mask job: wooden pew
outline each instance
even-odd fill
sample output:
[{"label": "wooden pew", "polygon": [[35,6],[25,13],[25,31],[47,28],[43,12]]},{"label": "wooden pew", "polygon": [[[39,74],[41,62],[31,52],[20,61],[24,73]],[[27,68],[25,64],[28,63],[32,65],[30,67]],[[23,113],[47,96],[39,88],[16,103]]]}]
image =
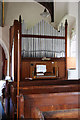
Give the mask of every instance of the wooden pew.
[{"label": "wooden pew", "polygon": [[[27,81],[29,80],[21,82],[20,83],[20,87],[24,87],[33,86],[42,86],[55,85],[79,85],[80,81],[72,80],[68,81],[70,80],[64,80],[66,81],[60,80],[39,80],[29,81],[31,80]],[[3,96],[6,96],[4,97],[3,98],[3,99],[8,96],[10,95],[10,86],[13,85],[15,89],[16,86],[17,88],[17,82],[10,82],[6,81],[6,88],[4,94],[3,92]]]},{"label": "wooden pew", "polygon": [[[31,94],[44,94],[53,93],[68,92],[75,92],[79,91],[79,81],[72,81],[74,82],[70,81],[64,81],[58,80],[60,81],[54,81],[54,84],[53,81],[48,82],[50,81],[44,82],[42,83],[41,81],[37,81],[34,85],[34,81],[24,82],[20,82],[20,94],[26,95]],[[11,107],[12,108],[8,111],[10,111],[12,115],[10,116],[15,116],[12,114],[16,113],[16,94],[17,88],[16,90],[17,84],[16,82],[11,82],[13,83],[8,83],[7,87],[5,88],[7,88],[6,92],[7,90],[6,96],[7,94],[6,100],[8,104],[9,102],[10,100],[10,106],[8,105],[10,107],[8,108],[6,106],[6,109],[8,109]],[[63,81],[63,85],[62,83]]]},{"label": "wooden pew", "polygon": [[46,120],[44,119],[48,120],[52,119],[53,120],[67,120],[65,119],[72,120],[70,119],[74,120],[78,120],[80,118],[79,111],[80,113],[80,109],[73,109],[61,110],[51,111],[47,111],[43,112],[41,111],[37,108],[33,108],[33,116],[32,114],[33,120],[37,119],[40,120]]},{"label": "wooden pew", "polygon": [[[32,86],[20,87],[19,92],[20,90],[20,94],[26,95],[31,94],[40,94],[44,93],[42,94],[55,93],[62,93],[66,92],[64,93],[69,92],[75,92],[79,91],[79,89],[80,85],[54,85],[56,86],[52,85],[47,85],[49,86]],[[13,97],[17,95],[17,88],[12,85],[10,87],[10,97],[12,100],[13,104],[17,103],[16,102],[16,97]]]},{"label": "wooden pew", "polygon": [[[67,94],[65,93],[73,92],[74,93],[78,91],[78,87],[80,87],[78,85],[74,86],[76,85],[68,85],[60,86],[62,85],[58,86],[55,86],[51,85],[49,86],[33,86],[35,87],[31,86],[25,87],[20,87],[20,94],[23,94],[23,96],[30,95],[30,94],[39,95],[44,94],[44,96],[47,94],[61,93]],[[16,97],[13,97],[17,95],[16,94],[17,89],[12,86],[11,87],[11,99],[13,107],[13,110],[15,105],[16,107]]]},{"label": "wooden pew", "polygon": [[[71,81],[72,80],[68,81],[68,80],[63,81],[63,80],[44,80],[44,81],[43,80],[31,81],[30,80],[26,82],[23,81],[23,82],[20,82],[20,87],[28,87],[28,86],[48,86],[48,85],[54,85],[54,86],[57,85],[58,86],[59,85],[60,86],[60,85],[77,85],[78,86],[80,81],[76,81],[75,79],[74,81]],[[5,96],[3,99],[5,98],[7,99],[7,98],[9,98],[10,95],[10,86],[13,85],[15,89],[17,87],[17,82],[9,82],[8,81],[6,82],[6,89],[5,89],[5,92],[3,93],[3,96]],[[79,87],[78,88],[79,89]],[[50,89],[50,88],[49,88]],[[69,88],[70,89],[70,88]],[[74,90],[74,89],[73,89]],[[5,94],[4,94],[5,93]]]},{"label": "wooden pew", "polygon": [[[25,82],[23,81],[24,82],[20,82],[20,87],[24,87],[33,86],[43,86],[54,85],[58,85],[56,86],[61,85],[79,85],[79,83],[80,81],[76,81],[76,80],[73,81],[69,80],[71,81],[65,80],[66,81],[60,80],[43,80],[45,81],[41,80],[35,81],[37,80],[33,81],[29,81],[31,80]],[[7,80],[6,84],[6,88],[4,97],[5,96],[9,96],[10,94],[10,86],[13,85],[15,89],[16,86],[17,88],[17,82],[8,82]],[[79,88],[79,87],[78,86],[78,88]]]},{"label": "wooden pew", "polygon": [[[33,118],[33,114],[34,114],[33,108],[37,108],[41,111],[45,113],[46,112],[53,111],[57,111],[66,110],[66,113],[69,114],[68,111],[69,109],[71,112],[72,108],[74,110],[80,108],[79,103],[79,99],[78,99],[80,96],[80,94],[77,92],[67,92],[69,93],[64,94],[66,93],[56,93],[40,94],[35,94],[25,95],[21,95],[19,99],[20,99],[19,105],[21,109],[20,108],[19,115],[20,119],[21,117],[26,118]],[[72,116],[71,117],[72,119]]]},{"label": "wooden pew", "polygon": [[59,110],[55,111],[43,112],[44,119],[45,118],[47,119],[45,120],[53,119],[57,120],[55,119],[61,120],[66,119],[70,120],[68,119],[77,120],[80,118],[79,114],[80,110],[80,109],[69,109],[65,110]]},{"label": "wooden pew", "polygon": [[[31,80],[33,81],[29,80],[25,81],[22,82],[21,80],[20,84],[19,82],[20,86],[37,86],[50,85],[66,85],[70,84],[68,85],[73,84],[79,84],[80,82],[80,80],[63,80],[65,81],[58,79],[60,80]],[[17,86],[17,82],[8,82],[7,80],[6,87],[8,90],[10,86],[11,85],[18,87]]]}]

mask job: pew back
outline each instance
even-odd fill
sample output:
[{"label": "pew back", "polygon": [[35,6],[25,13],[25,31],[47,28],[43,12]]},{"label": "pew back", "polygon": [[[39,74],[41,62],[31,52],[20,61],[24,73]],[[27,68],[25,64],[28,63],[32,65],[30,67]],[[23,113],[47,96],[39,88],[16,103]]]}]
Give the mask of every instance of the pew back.
[{"label": "pew back", "polygon": [[[46,103],[44,102],[47,101],[46,105],[47,104],[48,104],[50,99],[57,101],[56,100],[57,99],[53,99],[58,97],[53,97],[54,93],[55,94],[62,96],[62,97],[65,102],[64,96],[60,95],[61,94],[65,94],[67,95],[66,99],[67,99],[70,97],[66,94],[73,93],[73,94],[79,91],[80,86],[79,83],[78,85],[79,81],[64,81],[64,82],[60,80],[59,81],[55,81],[54,79],[54,82],[52,81],[49,82],[49,80],[41,82],[41,79],[40,81],[34,82],[35,81],[20,82],[20,86],[19,90],[21,95],[19,100],[20,102],[19,102],[19,106],[22,106],[19,108],[25,108],[23,107],[27,105],[25,104],[31,105],[32,105],[33,101],[37,102],[38,104],[38,100],[43,101],[45,101],[42,103]],[[16,102],[17,94],[17,83],[15,82],[11,82],[13,83],[8,83],[6,88],[7,88],[6,91],[7,91],[6,94],[7,97],[6,98],[8,102],[8,104],[10,100],[10,105],[9,104],[11,114],[11,116],[15,117],[14,116],[15,111],[16,113],[16,108],[17,100]],[[24,115],[25,111],[20,109],[20,117],[23,116],[27,117],[31,117],[32,116],[31,114],[32,108],[36,107],[35,103],[34,106],[27,106],[27,110],[30,112],[26,114],[27,116]],[[55,107],[53,103],[50,104],[45,106],[44,104],[43,104],[44,108],[44,109],[42,109],[38,108],[42,111],[45,111],[45,108],[47,112],[47,110],[50,111],[52,110],[52,107],[53,105],[55,109]],[[78,107],[77,103],[75,100],[76,104],[73,103],[75,102],[72,102],[71,108],[75,108],[75,106]],[[61,107],[60,106],[63,106],[62,104],[60,105],[57,103],[59,102],[55,103],[54,101],[54,103],[59,105],[60,108],[61,110]],[[21,100],[21,96],[23,95],[23,100]],[[34,95],[34,97],[35,99],[33,99],[32,95]],[[29,101],[31,101],[31,103],[28,104],[28,102]],[[39,96],[42,96],[40,99]],[[63,107],[62,107],[63,110],[65,108]],[[63,103],[64,105],[65,107],[65,103]],[[41,102],[40,104],[42,105],[42,104]],[[31,100],[30,98],[31,95]],[[23,102],[20,101],[25,101]],[[50,97],[51,95],[51,99]],[[59,99],[61,99],[60,97]],[[29,100],[27,101],[25,100]],[[77,96],[78,98],[78,95]],[[10,99],[9,98],[10,96]],[[45,98],[46,96],[46,99]],[[6,108],[7,110],[7,107]],[[68,107],[67,108],[68,110]]]},{"label": "pew back", "polygon": [[56,93],[40,94],[34,94],[24,95],[22,96],[21,94],[21,99],[23,100],[20,100],[20,105],[22,109],[23,107],[22,113],[20,112],[19,116],[22,117],[20,116],[24,116],[24,118],[31,118],[33,113],[33,108],[39,108],[39,110],[43,112],[48,111],[64,110],[68,109],[72,109],[79,108],[79,99],[78,99],[80,96],[80,94],[77,92],[68,92],[67,94],[67,91],[65,95],[65,93]]}]

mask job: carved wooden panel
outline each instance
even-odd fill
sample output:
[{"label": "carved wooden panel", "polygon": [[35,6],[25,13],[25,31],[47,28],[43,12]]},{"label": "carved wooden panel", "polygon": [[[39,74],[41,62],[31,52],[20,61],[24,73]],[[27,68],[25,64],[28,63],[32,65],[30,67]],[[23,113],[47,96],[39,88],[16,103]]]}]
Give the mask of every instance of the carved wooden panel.
[{"label": "carved wooden panel", "polygon": [[30,62],[22,62],[22,63],[21,67],[22,65],[21,70],[21,77],[22,79],[20,80],[23,80],[30,77]]}]

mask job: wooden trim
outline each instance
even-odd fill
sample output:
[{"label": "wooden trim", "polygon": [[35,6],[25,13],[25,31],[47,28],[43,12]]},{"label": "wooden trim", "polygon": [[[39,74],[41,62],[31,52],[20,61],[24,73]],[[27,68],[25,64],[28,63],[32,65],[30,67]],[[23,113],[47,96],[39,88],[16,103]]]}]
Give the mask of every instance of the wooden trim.
[{"label": "wooden trim", "polygon": [[19,23],[16,19],[14,22],[14,32],[15,30],[14,37],[14,81],[17,81],[17,74],[18,60],[18,33],[19,27]]},{"label": "wooden trim", "polygon": [[55,39],[64,39],[65,41],[65,37],[57,36],[50,36],[40,35],[36,35],[26,34],[22,34],[21,37],[25,37],[38,38],[42,38]]},{"label": "wooden trim", "polygon": [[9,36],[9,75],[11,78],[11,28],[10,26],[9,33],[10,33]]},{"label": "wooden trim", "polygon": [[9,76],[12,77],[11,75],[12,71],[12,59],[11,61],[12,55],[12,48],[14,35],[14,25],[10,27],[9,32],[10,33],[9,36]]},{"label": "wooden trim", "polygon": [[7,74],[6,61],[5,53],[3,48],[2,47],[1,45],[2,51],[2,64],[3,62],[2,69],[2,79],[5,79],[5,77]]},{"label": "wooden trim", "polygon": [[47,8],[51,16],[51,22],[54,22],[54,2],[50,2],[52,1],[48,2],[50,1],[46,2],[39,2],[40,4]]},{"label": "wooden trim", "polygon": [[19,108],[22,108],[20,109],[19,110],[19,118],[23,117],[24,119],[24,106],[25,108],[24,103],[24,99],[23,95],[20,95],[19,100],[20,98]]},{"label": "wooden trim", "polygon": [[20,75],[21,71],[21,15],[19,18],[19,22],[18,35],[18,44],[17,44],[18,46],[18,50],[17,55],[18,53],[18,57],[17,61],[18,59],[18,64],[17,69],[18,67],[17,72],[17,120],[18,120],[19,116],[19,82],[21,78],[21,73]]},{"label": "wooden trim", "polygon": [[[32,58],[31,57],[27,58],[22,58],[22,61],[36,61],[36,58]],[[65,61],[65,57],[61,58],[52,58],[49,60],[46,61],[48,61],[58,60],[57,61],[61,60]],[[42,60],[42,58],[37,58],[37,61],[45,61],[45,60]]]},{"label": "wooden trim", "polygon": [[22,37],[21,36],[22,32],[22,28],[21,25],[22,27],[21,18],[21,14],[19,17],[19,28],[20,40],[19,44],[20,52],[20,56],[18,57],[20,57],[19,61],[20,59],[19,63],[20,61],[20,81],[21,79],[21,49]]},{"label": "wooden trim", "polygon": [[19,95],[19,87],[20,75],[20,35],[18,30],[18,63],[17,76],[17,120],[19,116],[18,115],[19,111],[18,113],[19,107],[18,105],[19,101],[19,97],[18,99]]},{"label": "wooden trim", "polygon": [[13,39],[14,37],[14,26],[11,26],[10,29],[10,35],[11,33],[10,38],[10,46],[12,52]]},{"label": "wooden trim", "polygon": [[68,24],[66,19],[65,24],[65,59],[66,57],[65,62],[65,74],[66,80],[68,76],[67,67],[67,26]]},{"label": "wooden trim", "polygon": [[4,0],[2,0],[2,27],[4,27]]}]

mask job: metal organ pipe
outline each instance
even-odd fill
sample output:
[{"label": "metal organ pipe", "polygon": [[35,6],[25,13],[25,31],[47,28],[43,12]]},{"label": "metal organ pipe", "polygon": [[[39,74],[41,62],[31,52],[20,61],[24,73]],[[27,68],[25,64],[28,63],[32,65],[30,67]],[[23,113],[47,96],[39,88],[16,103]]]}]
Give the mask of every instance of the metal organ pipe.
[{"label": "metal organ pipe", "polygon": [[38,37],[34,38],[36,37],[31,38],[29,37],[22,39],[22,51],[23,57],[40,57],[38,58],[43,57],[64,57],[65,55],[64,56],[65,50],[65,29],[62,24],[60,27],[60,32],[59,32],[55,29],[48,23],[43,20],[29,30],[26,31],[26,34],[35,35],[55,36],[58,37],[56,36],[60,37],[59,36],[63,37],[63,39],[57,38],[58,39],[50,38],[52,39],[45,37],[47,38],[36,38]]}]

